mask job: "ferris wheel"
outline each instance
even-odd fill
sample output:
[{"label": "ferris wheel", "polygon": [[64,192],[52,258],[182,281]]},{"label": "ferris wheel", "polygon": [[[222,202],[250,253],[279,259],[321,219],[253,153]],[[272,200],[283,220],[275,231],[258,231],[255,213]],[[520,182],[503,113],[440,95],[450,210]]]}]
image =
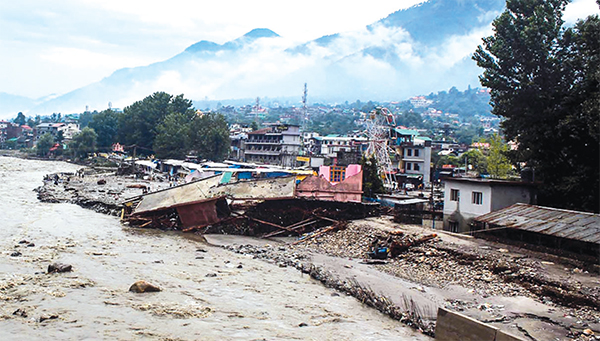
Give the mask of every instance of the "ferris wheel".
[{"label": "ferris wheel", "polygon": [[377,107],[366,115],[364,122],[366,126],[366,133],[368,140],[368,148],[365,154],[370,157],[374,156],[377,162],[378,172],[382,179],[385,187],[388,189],[394,189],[395,182],[392,176],[392,163],[389,155],[395,151],[389,147],[388,143],[390,136],[390,128],[396,126],[395,118],[391,112],[386,108]]}]

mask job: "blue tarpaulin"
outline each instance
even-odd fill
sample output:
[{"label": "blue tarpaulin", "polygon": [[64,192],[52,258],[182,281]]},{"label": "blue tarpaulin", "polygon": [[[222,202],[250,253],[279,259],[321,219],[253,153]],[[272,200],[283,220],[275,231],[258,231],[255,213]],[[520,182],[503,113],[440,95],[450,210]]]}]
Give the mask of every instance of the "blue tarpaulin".
[{"label": "blue tarpaulin", "polygon": [[252,179],[252,173],[250,172],[238,172],[237,175],[238,179]]}]

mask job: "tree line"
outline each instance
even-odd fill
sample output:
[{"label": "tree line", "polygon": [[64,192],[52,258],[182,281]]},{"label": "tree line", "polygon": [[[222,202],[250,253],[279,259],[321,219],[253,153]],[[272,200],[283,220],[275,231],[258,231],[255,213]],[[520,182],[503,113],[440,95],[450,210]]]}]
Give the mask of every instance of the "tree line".
[{"label": "tree line", "polygon": [[[198,112],[193,108],[191,100],[185,99],[183,95],[174,96],[164,92],[157,92],[124,108],[123,112],[118,112],[108,109],[98,113],[83,113],[80,118],[81,132],[75,135],[67,147],[73,156],[80,157],[96,151],[110,151],[112,146],[117,142],[124,146],[127,151],[139,155],[154,155],[159,158],[175,158],[182,159],[189,155],[204,159],[219,161],[225,159],[228,155],[230,144],[228,125],[223,115],[211,112],[205,113]],[[40,155],[45,155],[56,141],[52,135],[48,134],[38,139],[37,150]]]}]

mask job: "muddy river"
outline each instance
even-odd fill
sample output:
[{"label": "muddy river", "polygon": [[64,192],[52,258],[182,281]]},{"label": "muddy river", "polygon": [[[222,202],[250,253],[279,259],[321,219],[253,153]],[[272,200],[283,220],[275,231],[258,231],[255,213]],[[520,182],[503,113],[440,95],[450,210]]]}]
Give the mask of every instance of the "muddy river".
[{"label": "muddy river", "polygon": [[[360,303],[355,298],[340,294],[292,268],[282,268],[274,264],[224,250],[187,235],[150,230],[138,230],[122,226],[117,218],[96,213],[71,204],[40,203],[32,189],[41,185],[43,175],[58,171],[74,171],[81,167],[64,163],[0,157],[0,220],[0,340],[67,339],[71,340],[100,339],[130,340],[134,339],[181,340],[426,340],[430,339]],[[139,294],[128,292],[129,286],[137,280],[145,280],[162,288],[162,292]],[[46,274],[46,268],[53,262],[72,264],[73,272]]]}]

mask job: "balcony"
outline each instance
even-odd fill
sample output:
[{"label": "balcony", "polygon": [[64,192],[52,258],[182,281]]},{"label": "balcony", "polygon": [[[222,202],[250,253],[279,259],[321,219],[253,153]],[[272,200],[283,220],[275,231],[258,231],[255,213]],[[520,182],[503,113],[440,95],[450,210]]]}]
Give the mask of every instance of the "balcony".
[{"label": "balcony", "polygon": [[272,155],[276,156],[281,154],[281,151],[276,151],[262,150],[258,150],[246,149],[244,153],[247,155]]},{"label": "balcony", "polygon": [[282,141],[280,140],[247,140],[244,142],[248,145],[249,144],[260,144],[277,145],[282,143]]}]

